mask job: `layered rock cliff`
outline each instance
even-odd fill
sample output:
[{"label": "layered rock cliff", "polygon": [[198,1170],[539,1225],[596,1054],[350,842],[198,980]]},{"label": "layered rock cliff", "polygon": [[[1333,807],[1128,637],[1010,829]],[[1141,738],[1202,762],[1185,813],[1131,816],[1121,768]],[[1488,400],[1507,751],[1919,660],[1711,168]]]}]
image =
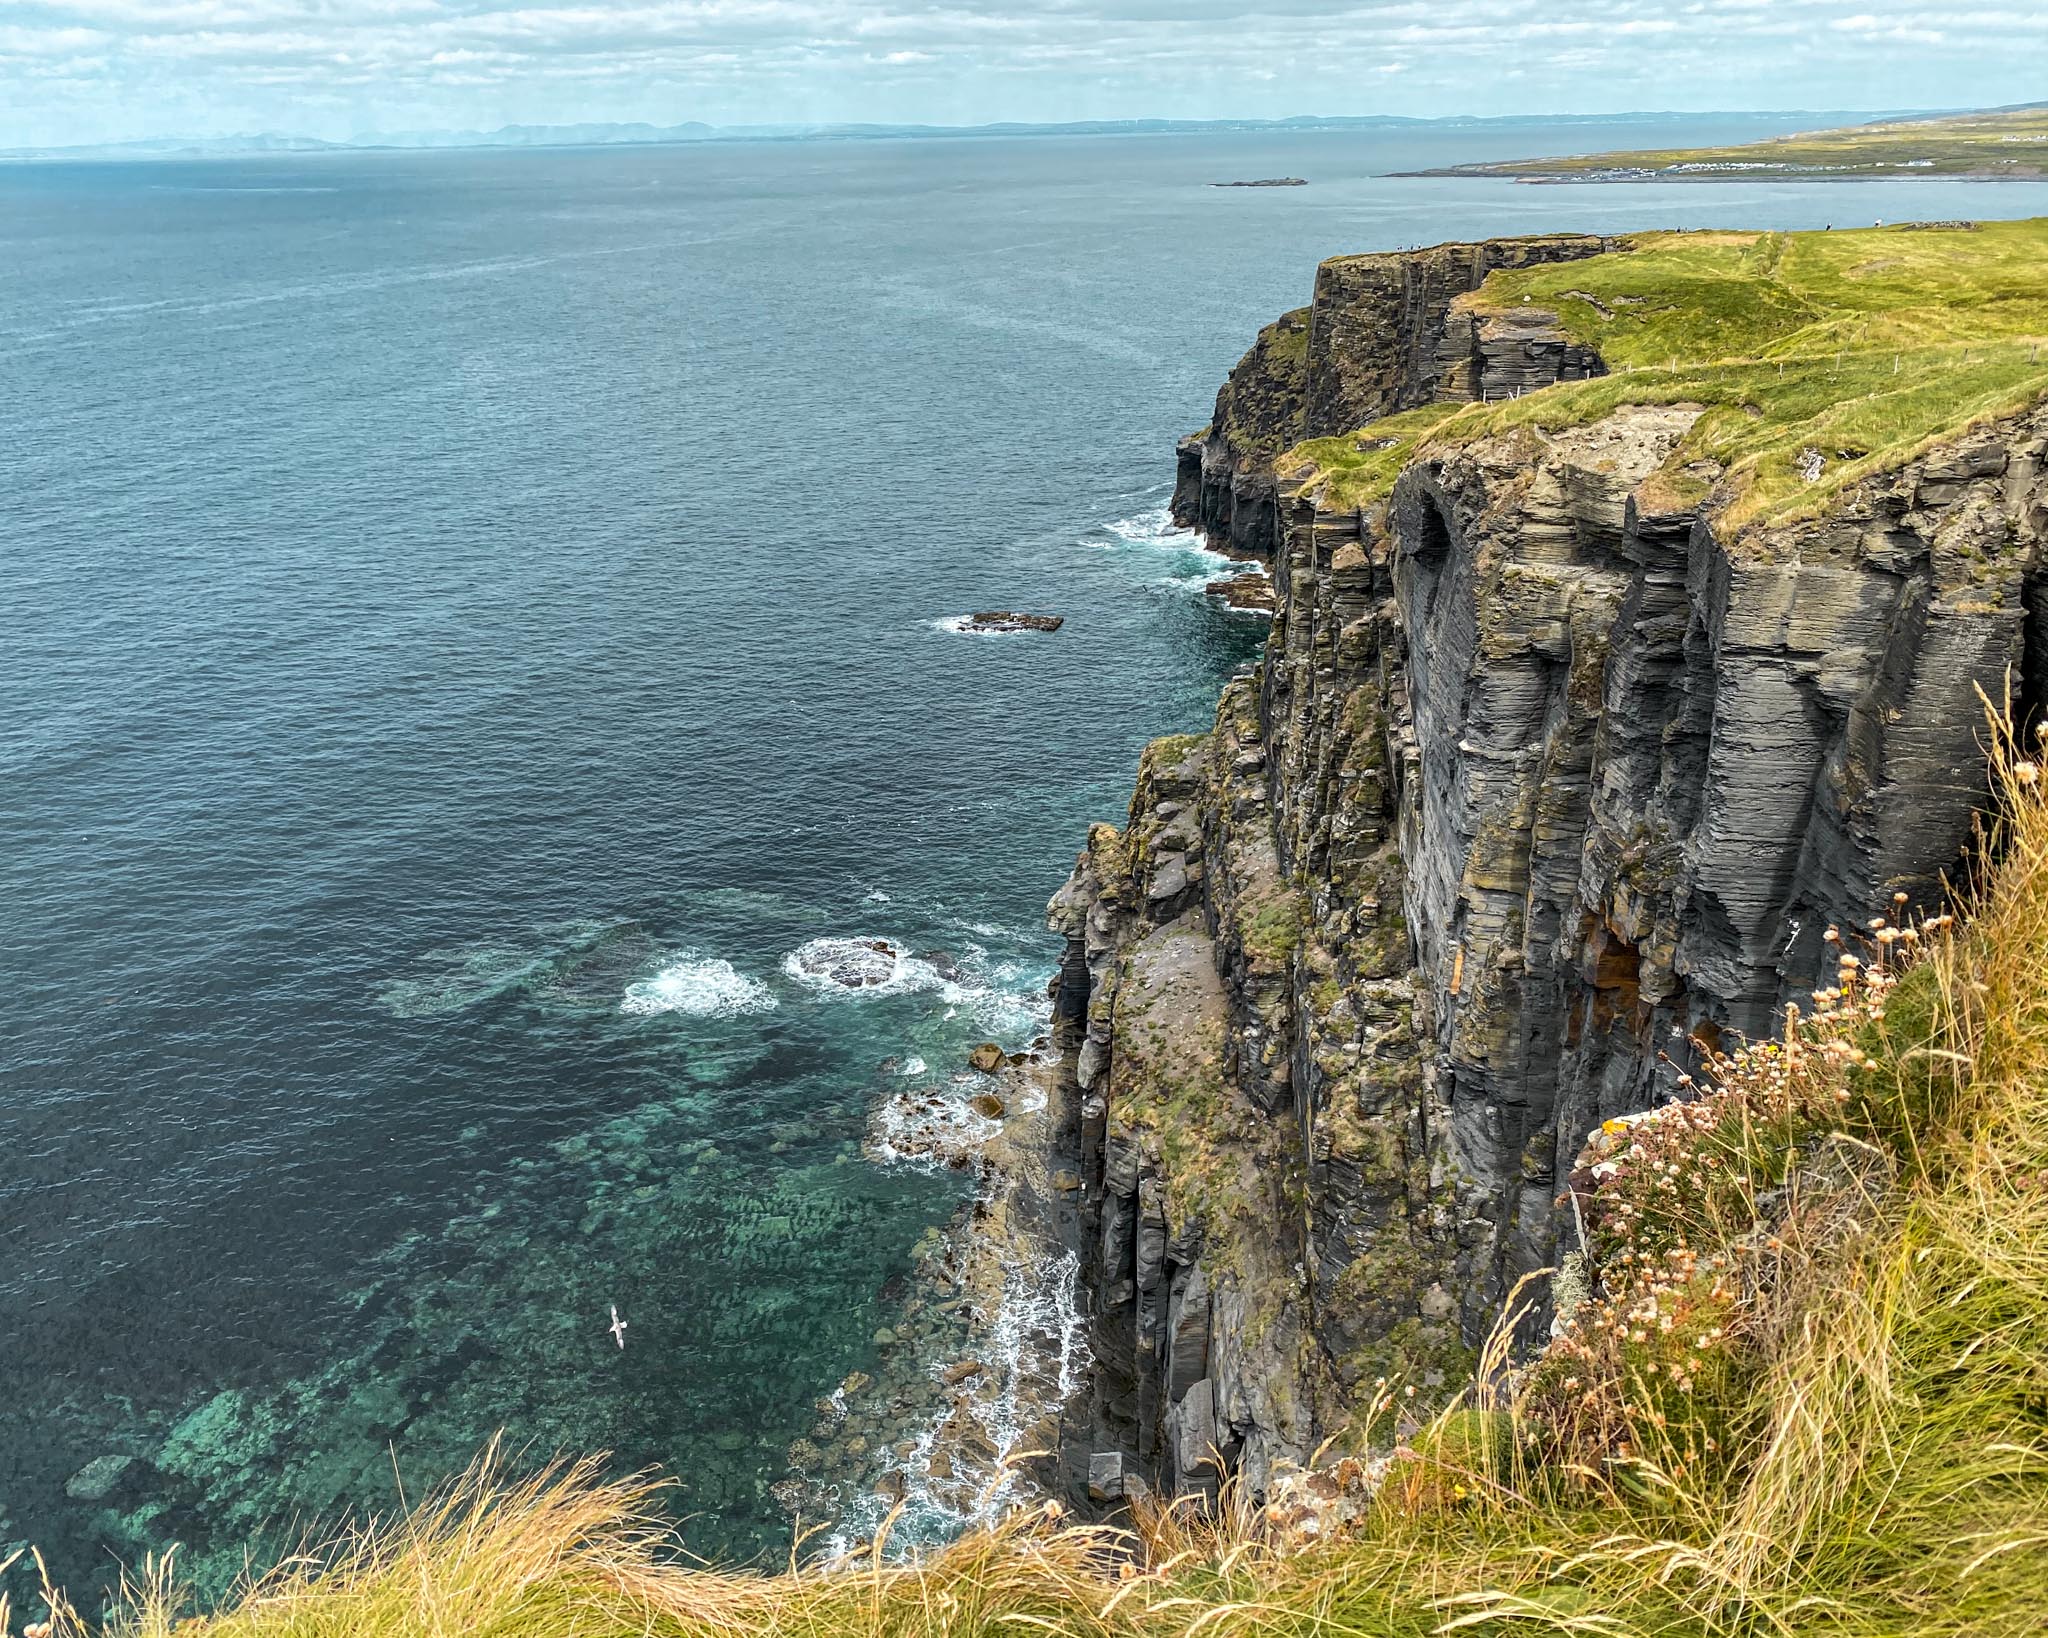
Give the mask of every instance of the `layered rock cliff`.
[{"label": "layered rock cliff", "polygon": [[1212,732],[1155,742],[1143,757],[1126,827],[1097,826],[1049,916],[1067,943],[1057,1002],[1065,1140],[1077,1154],[1094,1379],[1068,1441],[1093,1459],[1094,1499],[1113,1502],[1132,1485],[1203,1491],[1235,1468],[1256,1494],[1279,1462],[1303,1460],[1390,1377],[1428,1393],[1459,1383],[1518,1281],[1553,1264],[1570,1227],[1556,1205],[1563,1167],[1600,1120],[1668,1097],[1703,1045],[1766,1032],[1817,984],[1826,929],[1939,897],[1983,794],[1978,688],[1997,696],[2010,667],[2037,684],[2047,637],[2048,409],[2037,403],[1933,443],[1809,506],[1735,524],[1727,475],[1685,443],[1701,404],[1617,402],[1570,424],[1500,423],[1421,445],[1386,488],[1342,495],[1321,470],[1278,458],[1298,438],[1360,428],[1358,449],[1378,448],[1369,421],[1428,403],[1502,397],[1605,372],[1607,361],[1541,308],[1492,309],[1471,297],[1492,269],[1597,255],[1606,242],[1560,236],[1326,263],[1311,307],[1269,326],[1220,394],[1212,428],[1183,443],[1176,509],[1232,550],[1269,556],[1279,602],[1263,661],[1227,687]]},{"label": "layered rock cliff", "polygon": [[[1563,234],[1446,245],[1416,252],[1338,257],[1320,264],[1311,305],[1288,313],[1264,328],[1219,392],[1211,425],[1180,442],[1173,507],[1183,526],[1201,526],[1224,550],[1270,557],[1281,538],[1274,458],[1305,439],[1346,433],[1372,420],[1445,397],[1510,392],[1539,379],[1598,372],[1598,357],[1577,349],[1568,361],[1564,336],[1541,320],[1482,326],[1452,312],[1452,298],[1475,290],[1497,269],[1579,259],[1610,249],[1612,241],[1589,235]],[[1490,359],[1494,380],[1480,384]]]}]

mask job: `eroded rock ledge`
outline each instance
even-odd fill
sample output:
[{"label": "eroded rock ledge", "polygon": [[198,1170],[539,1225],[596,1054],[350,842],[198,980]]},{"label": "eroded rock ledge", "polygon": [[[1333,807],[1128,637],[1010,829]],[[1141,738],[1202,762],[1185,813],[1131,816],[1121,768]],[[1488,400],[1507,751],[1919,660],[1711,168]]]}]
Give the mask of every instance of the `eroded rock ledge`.
[{"label": "eroded rock ledge", "polygon": [[1279,449],[1427,401],[1525,390],[1605,367],[1539,312],[1480,319],[1454,300],[1494,267],[1595,254],[1603,241],[1562,236],[1339,260],[1321,270],[1312,307],[1269,326],[1219,396],[1215,426],[1182,445],[1177,509],[1229,547],[1270,558],[1278,606],[1263,662],[1228,685],[1211,733],[1158,741],[1144,753],[1126,827],[1097,826],[1049,917],[1068,943],[1057,1002],[1057,1125],[1078,1155],[1093,1397],[1071,1432],[1099,1503],[1133,1485],[1204,1491],[1235,1467],[1257,1493],[1280,1463],[1303,1461],[1387,1375],[1430,1389],[1456,1385],[1516,1280],[1555,1261],[1561,1168],[1600,1119],[1655,1103],[1705,1043],[1762,1030],[1816,985],[1825,928],[1936,897],[1983,797],[1977,688],[1996,696],[2009,666],[2037,680],[2048,626],[2039,565],[2048,528],[2048,408],[1976,429],[1835,496],[1817,518],[1726,530],[1712,470],[1673,485],[1666,462],[1697,410],[1632,405],[1564,431],[1519,427],[1416,458],[1385,497],[1360,510],[1327,510],[1312,476],[1274,477]]}]

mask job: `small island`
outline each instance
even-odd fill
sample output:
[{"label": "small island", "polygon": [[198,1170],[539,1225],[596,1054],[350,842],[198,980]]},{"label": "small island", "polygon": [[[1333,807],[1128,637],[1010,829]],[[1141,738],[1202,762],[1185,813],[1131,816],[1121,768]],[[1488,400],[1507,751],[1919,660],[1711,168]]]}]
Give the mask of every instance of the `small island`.
[{"label": "small island", "polygon": [[1265,188],[1300,187],[1308,185],[1307,180],[1299,177],[1281,177],[1260,179],[1213,182],[1208,185],[1214,188]]},{"label": "small island", "polygon": [[981,634],[1056,633],[1064,623],[1062,616],[1001,610],[976,611],[966,617],[958,628],[964,632]]}]

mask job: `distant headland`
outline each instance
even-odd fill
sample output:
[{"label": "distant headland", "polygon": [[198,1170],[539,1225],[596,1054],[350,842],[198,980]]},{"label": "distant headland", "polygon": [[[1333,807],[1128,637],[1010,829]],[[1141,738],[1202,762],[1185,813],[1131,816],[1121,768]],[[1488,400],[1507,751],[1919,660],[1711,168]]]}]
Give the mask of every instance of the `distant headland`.
[{"label": "distant headland", "polygon": [[2048,103],[2036,103],[1927,118],[1888,118],[1855,125],[1797,133],[1734,146],[1609,152],[1547,158],[1465,164],[1412,173],[1419,176],[1507,177],[1526,182],[1802,181],[1907,176],[2037,180],[2048,174]]}]

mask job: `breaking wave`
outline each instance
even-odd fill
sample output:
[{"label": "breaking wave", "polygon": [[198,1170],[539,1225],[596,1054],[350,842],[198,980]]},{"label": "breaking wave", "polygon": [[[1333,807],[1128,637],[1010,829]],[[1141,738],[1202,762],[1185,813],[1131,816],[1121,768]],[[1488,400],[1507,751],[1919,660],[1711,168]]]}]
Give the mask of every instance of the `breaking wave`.
[{"label": "breaking wave", "polygon": [[890,939],[868,936],[814,938],[787,955],[781,964],[787,976],[822,996],[871,996],[896,995],[926,990],[944,991],[954,987],[932,962],[913,955]]},{"label": "breaking wave", "polygon": [[1096,543],[1111,548],[1127,547],[1157,554],[1167,560],[1168,573],[1158,577],[1159,583],[1186,590],[1201,592],[1214,579],[1261,569],[1255,561],[1239,559],[1209,548],[1199,531],[1181,528],[1173,522],[1169,507],[1163,503],[1105,525]]},{"label": "breaking wave", "polygon": [[884,1100],[872,1113],[865,1150],[870,1158],[883,1164],[908,1164],[934,1169],[960,1169],[972,1163],[989,1139],[1002,1129],[1000,1121],[975,1109],[955,1090],[921,1087],[901,1091]]},{"label": "breaking wave", "polygon": [[673,1012],[693,1016],[725,1017],[770,1010],[777,1006],[776,997],[766,984],[735,969],[729,961],[682,951],[651,977],[629,985],[618,1006],[621,1013],[646,1016]]}]

